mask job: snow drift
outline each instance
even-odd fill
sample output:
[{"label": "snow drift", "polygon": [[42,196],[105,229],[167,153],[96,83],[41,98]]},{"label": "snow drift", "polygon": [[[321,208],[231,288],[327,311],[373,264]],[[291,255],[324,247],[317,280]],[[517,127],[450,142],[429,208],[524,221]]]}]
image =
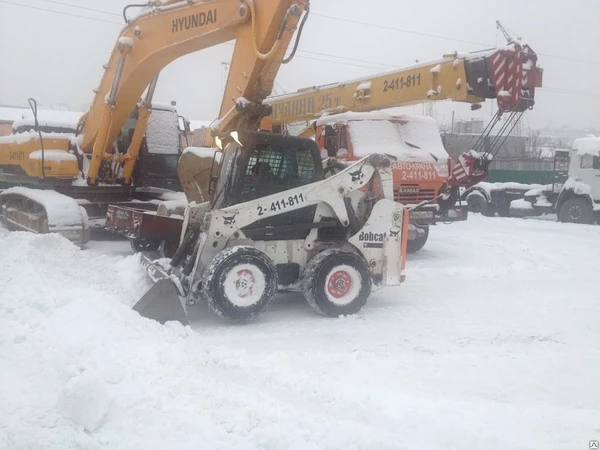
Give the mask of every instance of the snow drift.
[{"label": "snow drift", "polygon": [[513,450],[587,448],[589,439],[598,439],[600,388],[600,338],[597,275],[600,262],[600,227],[529,220],[473,217],[464,223],[435,228],[426,247],[408,260],[406,284],[374,293],[365,308],[357,316],[335,319],[317,316],[301,297],[276,302],[258,321],[244,326],[227,325],[198,306],[191,309],[193,330],[174,324],[163,326],[141,317],[129,309],[148,286],[136,256],[107,256],[109,243],[93,242],[95,248],[82,251],[59,236],[0,232],[0,450],[198,449],[424,449],[428,448]]}]

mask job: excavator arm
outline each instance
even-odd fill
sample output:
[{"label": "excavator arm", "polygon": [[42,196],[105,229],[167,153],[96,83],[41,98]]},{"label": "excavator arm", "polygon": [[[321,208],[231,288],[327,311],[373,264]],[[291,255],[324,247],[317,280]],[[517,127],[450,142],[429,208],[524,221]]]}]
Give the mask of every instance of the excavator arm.
[{"label": "excavator arm", "polygon": [[[180,0],[155,1],[139,15],[127,22],[116,43],[89,111],[80,121],[81,135],[80,146],[84,153],[92,154],[87,174],[88,184],[98,183],[102,161],[117,160],[124,163],[124,182],[128,182],[133,169],[151,106],[152,95],[159,73],[166,65],[184,55],[232,40],[236,41],[227,85],[220,112],[218,130],[225,132],[238,128],[251,128],[269,111],[259,105],[271,92],[275,76],[283,60],[284,54],[293,35],[303,10],[308,8],[308,0],[262,0],[255,4],[254,0]],[[146,89],[147,93],[138,115],[141,120],[126,154],[118,157],[112,154],[112,144]]]}]

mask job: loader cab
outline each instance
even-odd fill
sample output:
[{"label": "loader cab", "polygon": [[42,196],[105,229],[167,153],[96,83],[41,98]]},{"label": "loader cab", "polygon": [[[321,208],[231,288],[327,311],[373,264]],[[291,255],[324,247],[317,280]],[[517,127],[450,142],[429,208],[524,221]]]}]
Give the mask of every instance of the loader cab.
[{"label": "loader cab", "polygon": [[[218,209],[264,197],[325,179],[318,147],[313,140],[265,132],[237,132],[237,139],[227,144],[224,150],[217,186],[213,195],[214,201],[213,208]],[[280,239],[283,235],[287,239],[294,238],[301,239],[307,236],[314,218],[315,205],[255,222],[244,229],[245,234],[255,240],[271,240]],[[286,234],[282,235],[284,226]]]}]

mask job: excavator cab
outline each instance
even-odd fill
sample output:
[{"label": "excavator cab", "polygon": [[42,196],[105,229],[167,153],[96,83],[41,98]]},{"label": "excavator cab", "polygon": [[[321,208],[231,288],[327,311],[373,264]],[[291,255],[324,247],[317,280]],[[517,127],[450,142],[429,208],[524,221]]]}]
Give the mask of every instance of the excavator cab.
[{"label": "excavator cab", "polygon": [[[145,136],[141,144],[138,159],[133,176],[134,184],[140,188],[149,187],[167,189],[181,192],[182,188],[178,177],[177,166],[182,151],[181,136],[180,120],[176,111],[171,107],[160,105],[153,105],[152,112],[148,121]],[[135,121],[133,121],[133,128],[135,128]]]}]

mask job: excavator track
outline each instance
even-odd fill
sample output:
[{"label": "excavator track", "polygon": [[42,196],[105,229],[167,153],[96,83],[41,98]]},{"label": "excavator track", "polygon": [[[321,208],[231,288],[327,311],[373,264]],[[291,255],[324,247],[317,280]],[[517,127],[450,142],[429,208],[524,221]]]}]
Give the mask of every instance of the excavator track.
[{"label": "excavator track", "polygon": [[33,189],[24,187],[13,187],[0,193],[0,219],[3,225],[10,230],[31,232],[39,234],[50,233],[56,233],[61,235],[81,248],[89,241],[90,237],[87,215],[84,209],[74,199],[54,191]]}]

